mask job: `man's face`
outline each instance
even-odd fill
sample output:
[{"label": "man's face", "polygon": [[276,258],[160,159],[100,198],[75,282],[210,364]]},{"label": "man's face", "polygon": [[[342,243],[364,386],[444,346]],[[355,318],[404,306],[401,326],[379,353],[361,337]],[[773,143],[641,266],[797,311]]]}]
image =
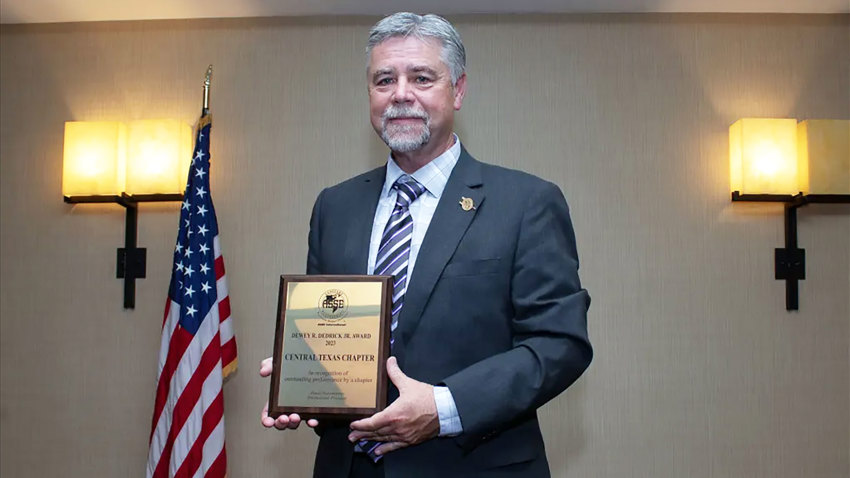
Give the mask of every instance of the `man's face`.
[{"label": "man's face", "polygon": [[422,40],[412,37],[393,37],[375,46],[372,51],[367,71],[371,122],[375,130],[394,152],[407,153],[432,147],[437,148],[449,144],[452,132],[454,111],[460,109],[465,89],[465,75],[459,79],[456,86],[452,86],[450,71],[441,56],[442,46],[434,39]]}]

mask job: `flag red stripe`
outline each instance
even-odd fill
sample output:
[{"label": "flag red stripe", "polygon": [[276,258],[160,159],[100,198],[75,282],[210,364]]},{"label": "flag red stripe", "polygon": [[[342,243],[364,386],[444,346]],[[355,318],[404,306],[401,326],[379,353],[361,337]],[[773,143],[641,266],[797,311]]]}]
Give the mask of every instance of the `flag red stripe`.
[{"label": "flag red stripe", "polygon": [[164,315],[163,316],[162,327],[164,327],[168,317],[171,305],[171,301],[170,297],[167,297],[166,299]]},{"label": "flag red stripe", "polygon": [[231,310],[230,305],[229,296],[227,296],[222,300],[218,303],[219,314],[219,318],[220,322],[224,322],[228,318],[229,318],[231,314]]},{"label": "flag red stripe", "polygon": [[194,336],[178,325],[171,337],[167,358],[159,377],[156,395],[155,406],[152,423],[151,434],[149,438],[149,443],[152,438],[161,414],[167,401],[170,389],[170,383],[173,375],[185,351],[193,340]]},{"label": "flag red stripe", "polygon": [[218,333],[217,333],[204,352],[198,365],[175,405],[172,414],[172,421],[167,442],[163,449],[153,476],[158,477],[166,476],[173,447],[174,441],[191,413],[201,393],[203,383],[220,359],[220,349]]},{"label": "flag red stripe", "polygon": [[214,265],[216,276],[217,281],[221,279],[225,274],[224,262],[222,256],[218,256],[215,260]]},{"label": "flag red stripe", "polygon": [[[222,366],[223,368],[234,362],[237,357],[237,348],[235,336],[232,336],[229,340],[222,345]],[[223,322],[229,318],[231,314],[229,296],[227,296],[218,303],[220,322]]]},{"label": "flag red stripe", "polygon": [[204,444],[211,433],[222,419],[223,415],[223,395],[220,390],[217,396],[204,413],[202,423],[202,428],[199,435],[195,441],[192,448],[175,474],[173,478],[180,478],[193,476],[202,462]]},{"label": "flag red stripe", "polygon": [[226,366],[237,358],[237,350],[235,338],[231,338],[229,341],[222,345],[221,353],[222,355],[222,367]]},{"label": "flag red stripe", "polygon": [[226,474],[227,461],[226,456],[226,451],[223,446],[221,452],[211,466],[205,475],[205,477],[224,477]]}]

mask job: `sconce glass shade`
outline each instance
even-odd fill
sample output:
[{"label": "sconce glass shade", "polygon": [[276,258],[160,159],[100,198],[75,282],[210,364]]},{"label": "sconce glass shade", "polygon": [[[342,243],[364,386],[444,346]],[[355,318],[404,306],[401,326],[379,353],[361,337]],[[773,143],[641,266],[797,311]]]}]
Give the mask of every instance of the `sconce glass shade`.
[{"label": "sconce glass shade", "polygon": [[743,194],[796,194],[801,191],[798,176],[797,141],[797,120],[791,119],[742,118],[729,127],[730,161],[730,179],[732,191],[739,191]]},{"label": "sconce glass shade", "polygon": [[125,173],[125,149],[126,128],[121,122],[65,122],[63,165],[63,196],[108,195],[120,194],[124,187]]},{"label": "sconce glass shade", "polygon": [[850,194],[850,120],[806,120],[798,124],[798,153],[801,185],[804,192],[808,194]]},{"label": "sconce glass shade", "polygon": [[126,186],[125,192],[132,195],[141,194],[161,194],[182,193],[185,186],[192,153],[192,131],[188,124],[175,120],[142,120],[129,123],[127,150]]}]

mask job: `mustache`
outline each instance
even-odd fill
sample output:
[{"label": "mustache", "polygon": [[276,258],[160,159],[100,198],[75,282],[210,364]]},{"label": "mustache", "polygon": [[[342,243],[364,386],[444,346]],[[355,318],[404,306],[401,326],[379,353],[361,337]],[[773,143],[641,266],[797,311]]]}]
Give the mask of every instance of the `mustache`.
[{"label": "mustache", "polygon": [[389,105],[382,114],[382,120],[385,124],[387,120],[398,118],[416,118],[428,121],[430,116],[425,111],[405,106],[401,106]]}]

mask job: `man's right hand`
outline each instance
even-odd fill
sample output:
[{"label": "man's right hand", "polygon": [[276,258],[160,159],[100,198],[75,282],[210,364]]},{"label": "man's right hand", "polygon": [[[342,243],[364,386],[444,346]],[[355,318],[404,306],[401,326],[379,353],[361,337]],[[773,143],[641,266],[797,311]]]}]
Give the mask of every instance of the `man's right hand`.
[{"label": "man's right hand", "polygon": [[[288,429],[297,429],[302,420],[298,414],[282,415],[275,419],[268,415],[268,402],[266,402],[261,415],[261,422],[264,427],[269,428],[273,427],[281,430]],[[260,377],[267,377],[272,373],[273,367],[272,356],[261,361],[260,372]],[[310,419],[306,421],[308,426],[314,428],[319,425],[317,419]]]}]

